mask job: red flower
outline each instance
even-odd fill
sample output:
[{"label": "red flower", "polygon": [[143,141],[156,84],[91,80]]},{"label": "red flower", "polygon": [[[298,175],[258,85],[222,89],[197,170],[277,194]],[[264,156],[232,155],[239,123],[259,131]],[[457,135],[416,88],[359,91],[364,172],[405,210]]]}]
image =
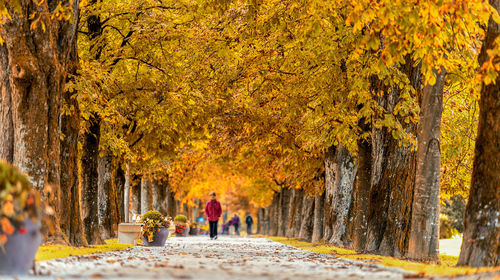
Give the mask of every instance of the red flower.
[{"label": "red flower", "polygon": [[24,234],[28,233],[27,232],[26,228],[23,227],[19,229],[19,232],[24,235]]},{"label": "red flower", "polygon": [[33,197],[29,197],[27,200],[27,204],[30,205],[34,204],[35,201],[34,201]]}]

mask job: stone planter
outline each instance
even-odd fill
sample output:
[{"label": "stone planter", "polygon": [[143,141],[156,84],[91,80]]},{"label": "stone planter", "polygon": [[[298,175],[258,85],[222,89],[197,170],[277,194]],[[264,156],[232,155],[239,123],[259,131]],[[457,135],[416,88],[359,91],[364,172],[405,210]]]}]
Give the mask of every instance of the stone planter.
[{"label": "stone planter", "polygon": [[199,235],[200,229],[198,228],[190,228],[189,235],[195,236]]},{"label": "stone planter", "polygon": [[136,245],[137,239],[141,238],[140,237],[141,231],[141,226],[143,225],[136,223],[122,223],[118,225],[118,241],[119,243]]},{"label": "stone planter", "polygon": [[34,263],[34,259],[42,240],[42,236],[40,232],[40,223],[34,223],[30,220],[26,220],[25,222],[26,234],[21,234],[18,230],[12,235],[8,235],[8,240],[4,246],[4,250],[0,249],[0,275],[24,275],[28,274]]},{"label": "stone planter", "polygon": [[187,236],[189,232],[189,227],[188,227],[185,225],[175,225],[175,235],[178,237],[187,237]]},{"label": "stone planter", "polygon": [[143,244],[146,246],[164,246],[169,234],[168,228],[164,227],[160,227],[158,232],[157,230],[153,235],[153,241],[151,242],[149,242],[147,238],[143,237],[142,238]]}]

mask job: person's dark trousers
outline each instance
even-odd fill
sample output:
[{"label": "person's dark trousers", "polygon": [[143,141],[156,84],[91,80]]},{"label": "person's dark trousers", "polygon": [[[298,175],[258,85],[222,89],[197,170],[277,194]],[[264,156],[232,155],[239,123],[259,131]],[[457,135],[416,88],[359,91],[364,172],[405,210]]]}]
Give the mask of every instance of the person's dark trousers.
[{"label": "person's dark trousers", "polygon": [[210,234],[210,238],[215,238],[213,237],[217,236],[217,225],[218,221],[209,221]]},{"label": "person's dark trousers", "polygon": [[247,234],[250,235],[252,234],[252,224],[247,224]]},{"label": "person's dark trousers", "polygon": [[234,224],[235,232],[236,236],[237,235],[241,234],[239,232],[239,225],[238,224]]}]

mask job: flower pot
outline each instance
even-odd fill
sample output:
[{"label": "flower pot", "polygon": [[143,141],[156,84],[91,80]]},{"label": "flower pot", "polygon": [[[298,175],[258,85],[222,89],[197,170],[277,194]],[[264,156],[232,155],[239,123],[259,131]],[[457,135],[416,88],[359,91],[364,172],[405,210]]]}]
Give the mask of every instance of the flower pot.
[{"label": "flower pot", "polygon": [[160,227],[158,231],[156,231],[153,235],[153,241],[151,242],[149,242],[147,238],[143,237],[142,238],[143,244],[146,246],[164,246],[169,234],[168,228],[164,227]]},{"label": "flower pot", "polygon": [[187,226],[183,225],[175,225],[175,232],[177,237],[186,237],[188,232],[189,232],[189,228]]},{"label": "flower pot", "polygon": [[8,235],[6,245],[5,243],[3,251],[0,247],[0,275],[23,275],[28,274],[34,263],[34,259],[42,240],[42,236],[40,230],[40,222],[34,223],[30,220],[24,220],[24,226],[27,231],[23,234],[17,230],[13,235]]},{"label": "flower pot", "polygon": [[141,230],[141,224],[135,223],[120,223],[118,226],[118,242],[120,243],[127,244],[131,244],[135,245],[136,244],[136,240],[140,238]]},{"label": "flower pot", "polygon": [[200,228],[190,228],[190,230],[189,234],[195,236],[197,236],[198,235],[200,230],[198,229]]}]

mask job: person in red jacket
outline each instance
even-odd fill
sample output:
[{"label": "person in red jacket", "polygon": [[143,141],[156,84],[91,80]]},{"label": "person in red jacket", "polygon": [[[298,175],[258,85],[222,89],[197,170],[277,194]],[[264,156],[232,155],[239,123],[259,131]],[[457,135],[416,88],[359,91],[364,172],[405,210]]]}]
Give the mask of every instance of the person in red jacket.
[{"label": "person in red jacket", "polygon": [[216,196],[215,192],[211,192],[210,194],[211,200],[207,202],[206,206],[205,207],[205,215],[206,215],[209,222],[210,234],[210,238],[213,239],[217,239],[217,224],[220,217],[222,213],[222,209],[220,203],[216,200]]}]

